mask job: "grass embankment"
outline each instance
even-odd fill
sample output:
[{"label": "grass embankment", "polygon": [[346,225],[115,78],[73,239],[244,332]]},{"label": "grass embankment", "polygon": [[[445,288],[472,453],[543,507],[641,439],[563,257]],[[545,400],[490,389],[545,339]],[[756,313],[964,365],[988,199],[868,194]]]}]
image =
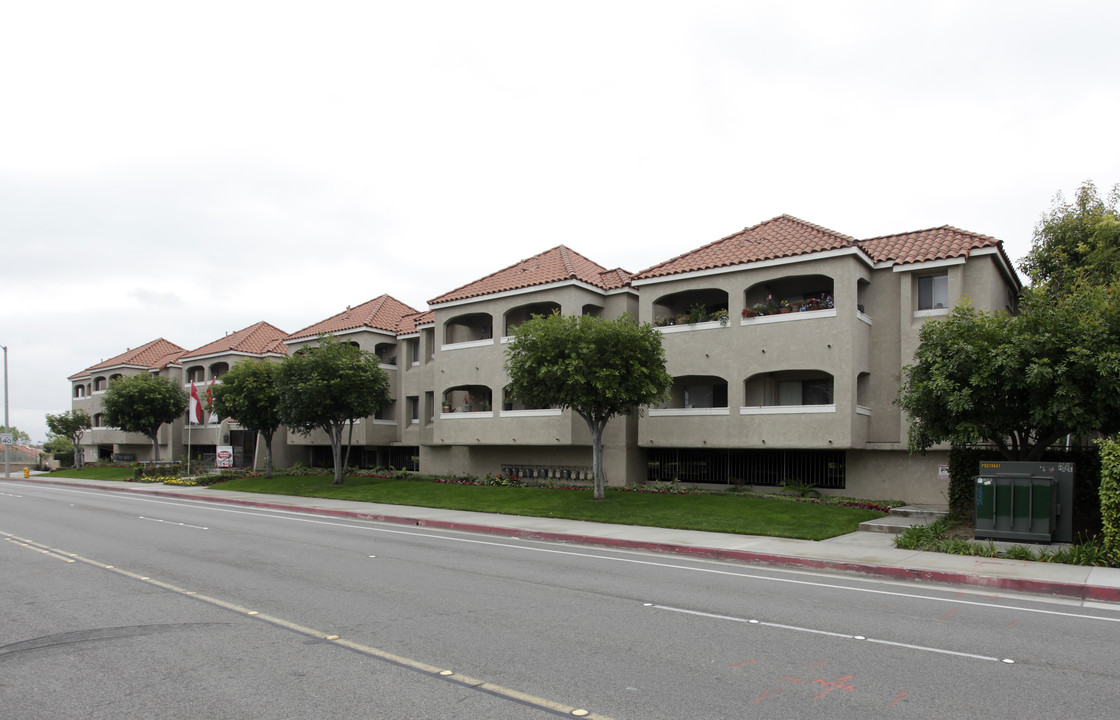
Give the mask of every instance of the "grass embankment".
[{"label": "grass embankment", "polygon": [[60,477],[69,478],[124,481],[133,477],[133,471],[130,467],[107,466],[95,466],[91,467],[85,467],[79,470],[71,468],[54,471],[46,474],[41,477]]},{"label": "grass embankment", "polygon": [[[433,478],[402,479],[359,476],[347,477],[344,486],[335,486],[329,476],[291,476],[235,478],[212,487],[223,490],[336,499],[540,517],[549,517],[611,523],[802,539],[821,540],[857,530],[859,522],[884,516],[882,512],[753,495],[671,494],[633,492],[609,487],[604,500],[594,500],[590,489],[564,489],[463,485],[435,482]],[[59,471],[54,476],[123,480],[132,477],[128,468],[88,468],[81,471]]]},{"label": "grass embankment", "polygon": [[880,512],[754,496],[642,493],[609,488],[603,501],[594,500],[590,489],[568,490],[526,487],[522,488],[447,484],[430,481],[361,477],[348,477],[342,486],[333,485],[329,477],[301,477],[247,478],[236,479],[214,486],[219,489],[316,497],[540,517],[550,517],[610,523],[819,540],[854,531],[860,522],[883,516]]}]

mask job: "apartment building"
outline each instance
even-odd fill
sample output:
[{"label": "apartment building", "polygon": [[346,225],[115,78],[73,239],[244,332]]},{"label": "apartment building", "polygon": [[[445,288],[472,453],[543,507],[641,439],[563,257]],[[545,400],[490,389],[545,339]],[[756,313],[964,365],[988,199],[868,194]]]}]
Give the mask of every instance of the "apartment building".
[{"label": "apartment building", "polygon": [[[674,384],[667,402],[635,418],[612,419],[604,438],[605,471],[611,484],[675,479],[692,484],[767,486],[812,483],[826,493],[944,503],[946,450],[911,457],[906,450],[907,421],[894,403],[904,365],[912,361],[921,324],[945,315],[964,297],[980,310],[1014,312],[1020,283],[998,240],[948,226],[861,240],[783,214],[634,274],[602,266],[561,245],[433,298],[422,313],[385,294],[264,346],[241,347],[242,356],[218,342],[187,353],[162,340],[139,356],[135,350],[74,375],[74,408],[87,404],[99,377],[102,389],[114,372],[181,372],[184,383],[217,381],[237,356],[281,358],[327,332],[378,355],[391,380],[394,402],[356,425],[351,463],[405,467],[435,474],[514,473],[525,476],[580,480],[590,475],[591,439],[583,420],[567,409],[526,406],[506,392],[505,351],[513,328],[538,313],[597,314],[612,318],[627,312],[660,328]],[[285,432],[278,451],[278,466],[297,461],[329,465],[327,437]],[[105,427],[91,444],[98,456],[147,455],[136,438],[117,438]],[[222,419],[206,442],[232,437],[237,427]],[[169,449],[183,439],[183,427],[167,427]],[[240,439],[245,459],[251,456],[247,439]]]}]

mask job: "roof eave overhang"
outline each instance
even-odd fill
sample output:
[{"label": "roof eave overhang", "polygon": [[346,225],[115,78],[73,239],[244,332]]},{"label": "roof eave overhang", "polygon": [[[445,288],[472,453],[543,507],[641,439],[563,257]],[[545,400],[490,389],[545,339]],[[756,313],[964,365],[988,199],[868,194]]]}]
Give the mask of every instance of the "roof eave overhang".
[{"label": "roof eave overhang", "polygon": [[870,268],[874,268],[874,263],[859,247],[850,247],[758,261],[753,261],[707,269],[632,280],[632,285],[636,287],[680,280],[751,270],[767,268],[846,256],[852,256],[864,263]]}]

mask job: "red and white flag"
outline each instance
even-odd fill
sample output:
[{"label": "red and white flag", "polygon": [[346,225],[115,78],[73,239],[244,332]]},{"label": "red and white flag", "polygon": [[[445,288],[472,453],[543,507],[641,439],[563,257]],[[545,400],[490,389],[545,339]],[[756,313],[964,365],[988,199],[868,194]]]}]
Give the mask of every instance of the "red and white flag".
[{"label": "red and white flag", "polygon": [[210,424],[217,424],[219,420],[218,416],[214,409],[214,401],[212,389],[216,381],[215,377],[210,383],[206,390],[206,408],[208,412],[208,417],[207,422]]},{"label": "red and white flag", "polygon": [[189,418],[191,424],[198,424],[202,422],[202,406],[194,383],[192,380],[190,394],[190,401]]}]

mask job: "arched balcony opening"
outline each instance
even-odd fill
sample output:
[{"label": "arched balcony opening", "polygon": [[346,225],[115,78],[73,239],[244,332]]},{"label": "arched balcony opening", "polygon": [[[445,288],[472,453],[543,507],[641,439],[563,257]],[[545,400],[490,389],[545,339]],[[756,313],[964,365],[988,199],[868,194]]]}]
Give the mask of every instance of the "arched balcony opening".
[{"label": "arched balcony opening", "polygon": [[95,428],[99,428],[104,426],[104,417],[102,413],[95,413],[92,418],[91,426]]},{"label": "arched balcony opening", "polygon": [[857,411],[865,411],[865,414],[870,414],[870,400],[871,376],[869,372],[862,372],[857,375],[856,392],[856,399]]},{"label": "arched balcony opening", "polygon": [[668,403],[664,408],[690,409],[728,408],[728,384],[726,380],[717,376],[690,375],[675,377],[670,390]]},{"label": "arched balcony opening", "polygon": [[792,407],[834,407],[833,376],[822,371],[810,370],[790,370],[777,372],[756,374],[747,379],[744,384],[744,397],[746,407],[765,408]]},{"label": "arched balcony opening", "polygon": [[205,378],[205,368],[201,365],[196,365],[188,368],[186,374],[186,382],[203,382]]},{"label": "arched balcony opening", "polygon": [[862,278],[857,281],[857,309],[860,314],[867,314],[867,297],[870,291],[870,282],[867,280]]},{"label": "arched balcony opening", "polygon": [[209,368],[209,380],[215,380],[229,372],[229,364],[225,361],[213,363]]},{"label": "arched balcony opening", "polygon": [[73,398],[81,398],[85,397],[85,387],[79,384],[74,386],[73,391]]},{"label": "arched balcony opening", "polygon": [[504,336],[510,336],[515,328],[537,315],[547,316],[553,313],[559,313],[561,308],[558,302],[538,302],[513,308],[506,313],[504,320],[505,325]]},{"label": "arched balcony opening", "polygon": [[581,310],[581,315],[596,317],[601,317],[603,313],[604,309],[602,306],[591,304],[585,304]]},{"label": "arched balcony opening", "polygon": [[830,310],[834,308],[834,283],[831,277],[820,275],[806,275],[786,277],[755,284],[744,291],[744,317],[748,317],[795,312],[808,312],[820,310]]},{"label": "arched balcony opening", "polygon": [[486,340],[493,338],[493,319],[489,313],[470,313],[455,317],[445,322],[443,344],[448,345]]},{"label": "arched balcony opening", "polygon": [[554,407],[550,405],[536,405],[527,403],[511,394],[508,386],[504,386],[502,392],[503,399],[502,406],[502,411],[550,410]]},{"label": "arched balcony opening", "polygon": [[659,327],[678,325],[695,325],[699,323],[716,321],[723,325],[727,325],[728,299],[728,292],[713,288],[684,291],[663,296],[653,301],[653,324]]},{"label": "arched balcony opening", "polygon": [[395,343],[384,342],[375,344],[374,352],[382,366],[397,366],[397,348]]},{"label": "arched balcony opening", "polygon": [[492,413],[492,393],[489,387],[482,385],[462,385],[450,388],[444,391],[441,401],[441,410],[443,414],[454,413]]},{"label": "arched balcony opening", "polygon": [[107,390],[108,379],[103,376],[99,376],[94,378],[93,383],[93,388],[94,392],[101,392]]},{"label": "arched balcony opening", "polygon": [[123,378],[123,374],[117,373],[112,375],[109,378],[109,383]]}]

